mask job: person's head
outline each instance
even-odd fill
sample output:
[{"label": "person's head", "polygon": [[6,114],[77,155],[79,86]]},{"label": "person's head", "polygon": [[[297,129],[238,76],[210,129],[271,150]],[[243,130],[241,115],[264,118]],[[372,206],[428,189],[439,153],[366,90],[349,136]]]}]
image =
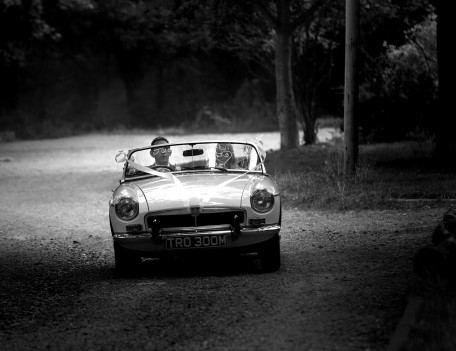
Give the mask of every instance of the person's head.
[{"label": "person's head", "polygon": [[[160,165],[168,165],[171,152],[171,151],[168,145],[164,147],[159,148],[155,148],[151,151],[151,155],[155,160],[155,164]],[[160,136],[155,138],[154,138],[151,143],[152,146],[164,144],[168,144],[169,143],[167,139],[164,137]]]},{"label": "person's head", "polygon": [[235,160],[234,152],[233,148],[231,144],[219,143],[216,148],[216,165],[221,167],[228,168],[234,168]]},{"label": "person's head", "polygon": [[157,136],[159,137],[154,138],[151,143],[152,147],[154,145],[165,144],[169,143],[168,139],[162,136]]}]

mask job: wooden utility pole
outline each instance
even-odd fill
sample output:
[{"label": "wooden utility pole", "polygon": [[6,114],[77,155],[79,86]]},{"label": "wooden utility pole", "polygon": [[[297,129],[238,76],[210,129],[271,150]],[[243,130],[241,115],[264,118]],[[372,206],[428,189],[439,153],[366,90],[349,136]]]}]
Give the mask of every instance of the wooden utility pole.
[{"label": "wooden utility pole", "polygon": [[358,156],[358,130],[357,115],[358,95],[359,89],[358,85],[357,62],[358,51],[359,29],[359,0],[346,0],[346,30],[345,53],[345,77],[344,100],[344,138],[345,148],[344,152],[345,174],[354,174],[356,171],[356,167]]}]

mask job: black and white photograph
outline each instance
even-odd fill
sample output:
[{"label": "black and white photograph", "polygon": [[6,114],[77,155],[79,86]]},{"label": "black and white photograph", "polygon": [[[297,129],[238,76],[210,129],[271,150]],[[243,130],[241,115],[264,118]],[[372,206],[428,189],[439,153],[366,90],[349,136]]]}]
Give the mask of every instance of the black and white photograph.
[{"label": "black and white photograph", "polygon": [[456,56],[450,23],[451,1],[429,0],[0,0],[0,350],[14,351],[456,351],[456,118],[453,107]]}]

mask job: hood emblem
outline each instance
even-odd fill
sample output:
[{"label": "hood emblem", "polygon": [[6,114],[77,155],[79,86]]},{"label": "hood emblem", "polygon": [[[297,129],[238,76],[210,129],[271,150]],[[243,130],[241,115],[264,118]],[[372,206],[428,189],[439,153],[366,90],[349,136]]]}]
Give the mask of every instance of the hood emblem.
[{"label": "hood emblem", "polygon": [[192,216],[195,217],[199,216],[200,214],[200,207],[191,207],[190,210]]}]

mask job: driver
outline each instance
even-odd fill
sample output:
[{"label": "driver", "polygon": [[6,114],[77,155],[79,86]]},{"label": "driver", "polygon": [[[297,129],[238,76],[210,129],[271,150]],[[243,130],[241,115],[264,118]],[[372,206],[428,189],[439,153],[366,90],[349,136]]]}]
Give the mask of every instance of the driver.
[{"label": "driver", "polygon": [[[169,162],[169,158],[172,152],[169,146],[164,146],[164,147],[152,149],[150,153],[155,162],[151,165],[149,167],[161,172],[166,172],[175,171],[176,167]],[[167,144],[170,142],[163,136],[159,136],[152,140],[151,144],[152,146],[156,145]]]}]

